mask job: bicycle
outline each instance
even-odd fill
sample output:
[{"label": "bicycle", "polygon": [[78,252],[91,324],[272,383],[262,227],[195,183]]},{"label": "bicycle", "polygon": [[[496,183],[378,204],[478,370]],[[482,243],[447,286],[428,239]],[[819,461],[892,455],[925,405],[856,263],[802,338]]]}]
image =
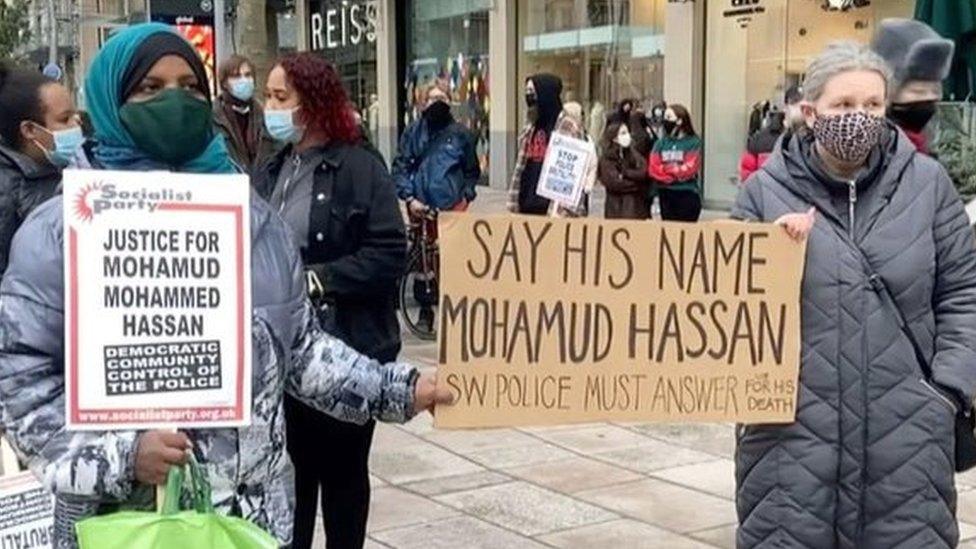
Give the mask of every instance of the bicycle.
[{"label": "bicycle", "polygon": [[437,211],[428,208],[420,218],[411,218],[408,234],[409,249],[406,271],[399,284],[398,293],[398,306],[402,319],[408,330],[418,338],[429,341],[436,339],[436,326],[439,303],[439,248],[437,242]]}]

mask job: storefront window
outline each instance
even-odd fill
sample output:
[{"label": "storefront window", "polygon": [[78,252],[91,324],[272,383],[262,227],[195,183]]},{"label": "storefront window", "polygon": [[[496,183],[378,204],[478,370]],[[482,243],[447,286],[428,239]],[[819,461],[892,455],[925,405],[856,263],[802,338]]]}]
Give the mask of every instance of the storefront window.
[{"label": "storefront window", "polygon": [[[638,99],[646,108],[663,98],[663,80],[665,16],[667,0],[518,0],[519,50],[518,74],[520,83],[533,74],[545,72],[555,74],[563,80],[564,100],[581,102],[587,117],[586,123],[591,133],[601,133],[606,114],[620,100],[629,98]],[[524,121],[526,106],[520,101],[520,112]]]},{"label": "storefront window", "polygon": [[709,9],[707,22],[705,112],[705,198],[715,203],[729,203],[734,200],[739,185],[738,164],[756,120],[762,120],[768,106],[782,107],[785,90],[802,81],[806,65],[830,42],[847,39],[868,43],[881,19],[892,17],[913,17],[915,0],[887,0],[842,12],[824,10],[823,3],[806,0],[760,0],[744,7],[740,1],[724,0],[715,4],[721,9]]},{"label": "storefront window", "polygon": [[377,52],[376,48],[378,7],[376,0],[309,0],[309,45],[311,50],[319,52],[333,62],[351,99],[360,111],[368,128],[373,126],[377,115]]},{"label": "storefront window", "polygon": [[298,46],[298,21],[296,17],[295,0],[268,0],[264,2],[237,2],[228,5],[234,16],[227,21],[230,40],[229,53],[237,53],[250,59],[255,66],[259,89],[263,88],[264,82],[275,60],[282,55],[296,50]]},{"label": "storefront window", "polygon": [[477,151],[481,164],[483,178],[487,180],[489,151],[489,106],[490,102],[488,48],[488,10],[493,2],[489,0],[414,0],[409,2],[407,10],[406,67],[403,83],[405,91],[405,103],[401,109],[403,128],[418,118],[423,107],[421,94],[426,85],[436,79],[444,79],[449,83],[453,98],[452,110],[456,119],[471,130],[477,141]]}]

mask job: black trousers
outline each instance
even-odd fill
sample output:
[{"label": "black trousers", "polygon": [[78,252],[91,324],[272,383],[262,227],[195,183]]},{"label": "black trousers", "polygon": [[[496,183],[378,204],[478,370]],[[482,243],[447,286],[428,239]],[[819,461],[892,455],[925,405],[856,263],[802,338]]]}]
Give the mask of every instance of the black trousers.
[{"label": "black trousers", "polygon": [[311,549],[320,496],[328,549],[360,549],[364,546],[370,499],[370,487],[368,475],[368,460],[375,424],[371,422],[363,426],[338,421],[286,395],[285,400],[287,447],[295,468],[296,504],[293,542],[290,549]]},{"label": "black trousers", "polygon": [[700,194],[694,191],[675,190],[664,188],[659,188],[658,193],[662,219],[666,221],[698,222],[702,209],[702,203]]}]

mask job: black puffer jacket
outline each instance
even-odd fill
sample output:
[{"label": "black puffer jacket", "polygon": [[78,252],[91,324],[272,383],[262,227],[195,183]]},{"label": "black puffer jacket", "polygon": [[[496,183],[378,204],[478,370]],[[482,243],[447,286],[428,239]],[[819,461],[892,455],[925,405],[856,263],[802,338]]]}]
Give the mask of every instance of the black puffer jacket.
[{"label": "black puffer jacket", "polygon": [[[381,361],[392,361],[398,355],[401,344],[395,302],[397,282],[404,270],[406,258],[406,240],[404,224],[392,179],[378,155],[365,146],[336,145],[325,147],[320,154],[321,162],[314,170],[309,218],[308,246],[301,251],[306,268],[316,272],[334,306],[334,314],[327,329],[359,352]],[[254,175],[253,185],[265,198],[271,197],[284,163],[292,151],[289,147],[275,156]]]},{"label": "black puffer jacket", "polygon": [[[955,407],[972,400],[976,391],[976,249],[964,207],[942,166],[916,151],[905,135],[892,127],[888,146],[873,153],[870,175],[853,186],[826,180],[802,139],[789,134],[740,194],[732,216],[740,219],[770,222],[785,214],[817,207],[817,221],[809,237],[802,291],[802,348],[796,423],[780,426],[752,425],[739,432],[736,458],[739,548],[907,549],[955,547],[958,541],[953,455]],[[859,248],[891,291],[934,371],[934,383],[926,383],[910,342],[870,282]]]},{"label": "black puffer jacket", "polygon": [[15,233],[29,213],[40,204],[57,194],[61,181],[61,170],[48,163],[39,164],[32,159],[0,144],[0,279],[7,266],[11,244]]}]

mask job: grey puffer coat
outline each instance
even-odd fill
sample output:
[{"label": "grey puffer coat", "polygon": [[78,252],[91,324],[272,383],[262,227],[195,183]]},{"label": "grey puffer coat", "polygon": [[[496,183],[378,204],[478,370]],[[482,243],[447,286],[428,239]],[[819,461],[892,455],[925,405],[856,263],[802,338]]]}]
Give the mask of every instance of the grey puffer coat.
[{"label": "grey puffer coat", "polygon": [[[958,540],[953,456],[955,407],[972,400],[976,386],[976,250],[963,205],[941,165],[916,151],[905,135],[893,129],[872,177],[852,193],[845,185],[834,191],[813,170],[800,138],[787,136],[760,171],[748,181],[738,199],[733,218],[771,222],[786,213],[805,211],[813,204],[819,212],[809,240],[802,292],[802,350],[797,422],[783,426],[751,426],[740,428],[736,455],[738,542],[740,548],[815,548],[904,549],[954,547]],[[935,386],[925,383],[910,342],[868,282],[869,274],[856,252],[858,245],[889,288],[933,367]]]},{"label": "grey puffer coat", "polygon": [[[345,421],[363,424],[371,419],[402,422],[412,416],[417,370],[406,364],[381,365],[364,357],[320,329],[306,297],[300,259],[282,220],[252,192],[251,217],[252,321],[252,423],[248,428],[188,431],[197,458],[204,466],[212,485],[217,512],[245,517],[273,534],[285,546],[292,540],[294,493],[292,468],[285,451],[285,424],[283,398],[285,391],[306,404]],[[35,210],[15,236],[9,266],[0,286],[0,420],[13,447],[39,479],[57,496],[55,535],[58,549],[75,546],[73,524],[78,518],[122,508],[152,510],[154,491],[133,478],[138,432],[69,432],[65,430],[62,199],[58,196]]]}]

